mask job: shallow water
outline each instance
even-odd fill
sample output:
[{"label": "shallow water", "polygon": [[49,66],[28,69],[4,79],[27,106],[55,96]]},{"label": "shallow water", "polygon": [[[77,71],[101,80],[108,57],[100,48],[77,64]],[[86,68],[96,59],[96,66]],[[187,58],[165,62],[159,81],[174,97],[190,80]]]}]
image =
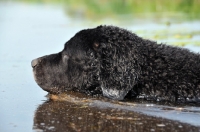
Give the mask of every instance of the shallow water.
[{"label": "shallow water", "polygon": [[184,107],[180,108],[171,107],[152,104],[144,104],[132,102],[123,102],[115,101],[104,98],[95,98],[89,97],[79,93],[68,92],[67,95],[61,95],[60,97],[54,96],[53,99],[55,101],[47,101],[38,107],[35,113],[34,122],[34,129],[38,130],[51,131],[62,131],[66,130],[71,131],[119,131],[131,131],[129,132],[136,131],[200,131],[199,124],[195,123],[195,121],[198,122],[200,109],[196,107],[190,108],[189,107],[185,108]]},{"label": "shallow water", "polygon": [[[82,29],[96,26],[100,23],[80,22],[66,16],[61,6],[41,5],[34,5],[19,3],[1,2],[0,5],[0,89],[0,132],[9,131],[59,131],[63,130],[76,131],[159,131],[200,131],[200,107],[196,106],[173,106],[154,104],[150,102],[141,103],[133,102],[117,102],[103,98],[96,98],[88,97],[80,94],[68,93],[73,95],[62,101],[50,101],[45,96],[47,93],[40,89],[35,82],[32,75],[31,60],[40,56],[61,51],[65,42],[71,38],[76,32]],[[114,24],[128,29],[139,34],[141,36],[167,43],[188,42],[185,47],[195,52],[200,52],[200,47],[194,46],[200,42],[200,21],[194,21],[178,23],[174,23],[169,27],[162,23],[149,22],[143,23],[121,24],[111,21],[107,22],[103,20],[101,24]],[[187,37],[187,35],[192,35],[192,37]],[[160,36],[156,37],[157,33]]]}]

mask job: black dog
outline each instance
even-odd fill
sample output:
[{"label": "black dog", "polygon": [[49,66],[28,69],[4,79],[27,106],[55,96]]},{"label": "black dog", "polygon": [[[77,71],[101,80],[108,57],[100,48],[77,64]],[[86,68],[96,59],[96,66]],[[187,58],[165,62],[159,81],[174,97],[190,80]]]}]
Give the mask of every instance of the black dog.
[{"label": "black dog", "polygon": [[102,94],[102,95],[112,99],[123,100],[127,96],[134,98],[138,98],[142,97],[147,99],[158,100],[165,100],[175,102],[179,101],[188,102],[200,102],[200,55],[193,53],[186,49],[159,44],[153,41],[143,39],[128,31],[114,26],[100,26],[96,28],[83,30],[79,32],[65,44],[64,50],[58,53],[38,58],[32,61],[32,65],[34,73],[35,80],[41,88],[50,93],[56,94],[64,92],[68,90],[74,90],[94,95],[98,94]]}]

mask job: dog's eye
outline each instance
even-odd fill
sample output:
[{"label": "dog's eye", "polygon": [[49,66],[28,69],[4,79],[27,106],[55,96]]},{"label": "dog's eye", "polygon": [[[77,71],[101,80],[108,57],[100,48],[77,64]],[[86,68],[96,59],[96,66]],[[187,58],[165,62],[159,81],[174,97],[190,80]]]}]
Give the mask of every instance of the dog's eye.
[{"label": "dog's eye", "polygon": [[69,58],[70,57],[66,54],[64,55],[63,56],[63,61],[66,62]]}]

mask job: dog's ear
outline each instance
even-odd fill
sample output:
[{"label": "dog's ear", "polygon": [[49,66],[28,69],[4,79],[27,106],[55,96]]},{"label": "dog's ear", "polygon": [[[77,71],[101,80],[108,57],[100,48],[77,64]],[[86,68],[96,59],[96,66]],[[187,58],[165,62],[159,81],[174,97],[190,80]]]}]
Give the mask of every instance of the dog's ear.
[{"label": "dog's ear", "polygon": [[138,67],[136,59],[134,59],[135,55],[134,56],[134,51],[132,51],[131,47],[129,47],[125,44],[118,43],[114,41],[110,41],[107,43],[94,43],[93,46],[94,50],[97,52],[100,64],[100,85],[104,96],[108,97],[109,98],[119,100],[123,100],[124,98],[127,94],[134,86],[137,82],[139,74],[139,67]]}]

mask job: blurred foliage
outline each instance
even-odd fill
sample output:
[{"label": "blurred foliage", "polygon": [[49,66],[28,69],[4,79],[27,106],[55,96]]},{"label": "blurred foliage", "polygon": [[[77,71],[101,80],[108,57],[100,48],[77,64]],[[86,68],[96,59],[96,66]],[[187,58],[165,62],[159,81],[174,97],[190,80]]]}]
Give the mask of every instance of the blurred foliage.
[{"label": "blurred foliage", "polygon": [[134,32],[140,36],[146,39],[155,40],[159,43],[167,42],[166,44],[172,45],[175,46],[184,46],[189,45],[200,46],[200,41],[198,40],[192,39],[195,38],[200,37],[200,31],[198,30],[194,31],[194,30],[180,29],[172,30],[168,28],[160,30],[157,29],[151,30],[144,30],[132,31]]},{"label": "blurred foliage", "polygon": [[130,17],[147,16],[152,17],[152,15],[155,17],[172,17],[177,16],[178,13],[180,17],[185,16],[189,19],[199,19],[200,17],[200,0],[19,0],[21,1],[28,2],[47,3],[60,4],[64,5],[65,8],[66,6],[66,13],[74,17],[89,18],[95,19],[104,18],[117,17],[127,15]]}]

